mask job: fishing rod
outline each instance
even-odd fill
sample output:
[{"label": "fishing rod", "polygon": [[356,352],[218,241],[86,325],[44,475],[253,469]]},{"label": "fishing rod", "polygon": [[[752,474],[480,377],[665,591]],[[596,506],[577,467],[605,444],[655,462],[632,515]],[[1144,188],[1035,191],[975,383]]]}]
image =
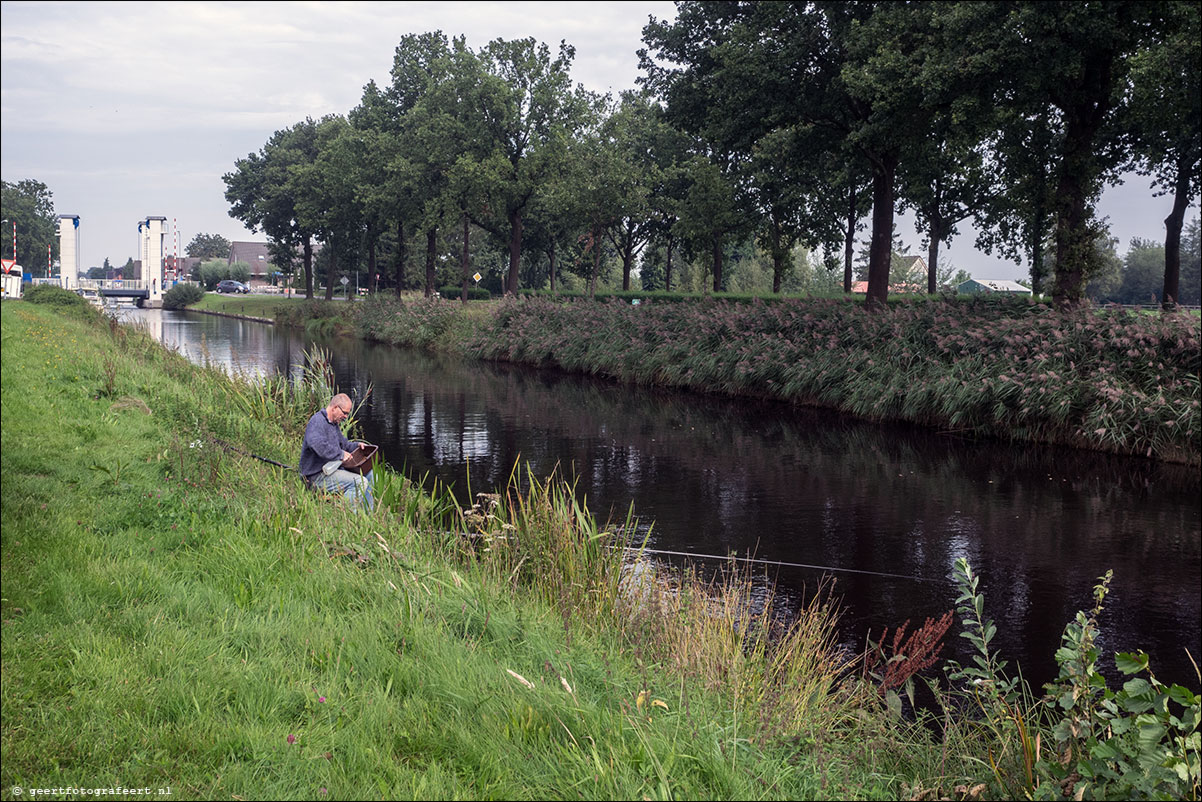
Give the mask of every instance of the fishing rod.
[{"label": "fishing rod", "polygon": [[209,437],[212,441],[221,447],[229,451],[265,462],[290,471],[299,471],[298,466],[288,465],[269,458],[263,457],[240,449],[216,437]]}]

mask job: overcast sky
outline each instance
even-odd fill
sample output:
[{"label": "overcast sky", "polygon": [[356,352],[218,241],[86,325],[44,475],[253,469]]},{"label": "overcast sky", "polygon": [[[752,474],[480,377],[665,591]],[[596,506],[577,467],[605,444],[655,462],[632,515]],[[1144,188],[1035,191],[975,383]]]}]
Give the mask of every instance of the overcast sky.
[{"label": "overcast sky", "polygon": [[[352,110],[369,80],[387,84],[395,46],[403,34],[441,30],[449,36],[463,34],[474,49],[493,39],[533,37],[555,48],[562,39],[577,48],[571,78],[592,91],[615,92],[634,87],[639,73],[636,53],[647,17],[674,18],[672,2],[323,2],[139,3],[3,2],[0,30],[0,170],[5,181],[40,180],[52,190],[56,213],[80,215],[81,268],[100,265],[107,256],[117,266],[138,252],[137,222],[155,214],[178,222],[180,253],[197,232],[220,234],[231,240],[266,240],[229,216],[221,175],[232,170],[236,160],[260,149],[272,133],[304,119]],[[1161,240],[1170,199],[1154,197],[1145,179],[1132,176],[1125,188],[1107,191],[1100,208],[1124,252],[1132,236]],[[972,231],[963,228],[947,253],[953,263],[980,278],[1020,278],[1026,270],[974,251]],[[916,253],[922,251],[910,217],[900,219],[898,232]]]}]

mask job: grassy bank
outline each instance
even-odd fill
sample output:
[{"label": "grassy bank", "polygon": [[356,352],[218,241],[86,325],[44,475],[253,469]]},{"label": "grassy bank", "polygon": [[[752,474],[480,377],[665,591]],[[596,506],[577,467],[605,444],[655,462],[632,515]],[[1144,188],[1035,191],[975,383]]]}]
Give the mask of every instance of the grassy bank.
[{"label": "grassy bank", "polygon": [[[340,501],[303,491],[294,475],[239,452],[294,462],[304,421],[332,390],[327,368],[315,354],[302,384],[273,379],[253,385],[192,365],[139,332],[114,324],[77,300],[58,307],[8,301],[0,309],[3,356],[0,563],[3,574],[0,777],[4,799],[40,788],[168,788],[180,798],[611,798],[615,799],[1092,798],[1198,798],[1198,699],[1191,691],[1138,678],[1111,693],[1094,669],[1097,605],[1065,630],[1060,685],[1043,701],[1005,677],[969,566],[960,564],[962,632],[980,646],[982,658],[937,692],[945,707],[937,728],[898,715],[917,673],[932,668],[952,614],[872,647],[863,662],[834,648],[835,611],[820,600],[785,623],[751,600],[750,584],[735,574],[719,585],[665,573],[623,554],[629,522],[602,526],[555,477],[531,477],[460,511],[439,488],[425,489],[382,469],[376,514],[357,515]],[[1126,674],[1147,672],[1137,656],[1124,656]]]},{"label": "grassy bank", "polygon": [[286,298],[281,295],[233,295],[206,293],[202,300],[188,308],[203,311],[208,311],[273,319],[280,310],[303,302],[303,298],[290,297]]},{"label": "grassy bank", "polygon": [[[783,640],[749,617],[738,584],[719,594],[649,579],[621,592],[621,553],[604,548],[611,538],[554,483],[464,516],[392,475],[381,490],[388,511],[369,518],[302,490],[294,475],[220,449],[218,441],[289,463],[313,400],[275,384],[255,390],[193,366],[138,333],[24,303],[3,304],[3,786],[6,799],[15,787],[167,787],[183,798],[860,798],[897,796],[915,761],[855,685],[835,683],[843,662],[832,650],[830,610],[815,606]],[[453,528],[482,531],[476,540],[446,533]]]},{"label": "grassy bank", "polygon": [[1039,304],[988,299],[921,300],[895,304],[878,314],[841,300],[784,299],[774,303],[709,301],[638,305],[532,298],[463,307],[449,301],[372,301],[350,307],[315,302],[279,310],[277,321],[327,332],[339,331],[383,342],[455,352],[470,357],[550,366],[647,384],[770,398],[832,408],[866,419],[907,421],[959,433],[1042,443],[1054,443],[1196,464],[1202,449],[1199,371],[1202,361],[1199,318],[1191,314],[1151,315],[1119,310],[1085,310],[1062,314]]}]

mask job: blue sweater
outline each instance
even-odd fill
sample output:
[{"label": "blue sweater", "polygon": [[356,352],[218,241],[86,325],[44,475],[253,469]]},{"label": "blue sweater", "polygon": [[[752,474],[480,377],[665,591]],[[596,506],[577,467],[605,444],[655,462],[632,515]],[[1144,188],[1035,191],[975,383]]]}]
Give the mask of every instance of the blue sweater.
[{"label": "blue sweater", "polygon": [[321,473],[323,465],[332,460],[341,459],[343,451],[352,452],[358,447],[346,438],[336,424],[332,423],[327,419],[324,408],[314,413],[307,423],[298,467],[301,475],[307,479],[311,479]]}]

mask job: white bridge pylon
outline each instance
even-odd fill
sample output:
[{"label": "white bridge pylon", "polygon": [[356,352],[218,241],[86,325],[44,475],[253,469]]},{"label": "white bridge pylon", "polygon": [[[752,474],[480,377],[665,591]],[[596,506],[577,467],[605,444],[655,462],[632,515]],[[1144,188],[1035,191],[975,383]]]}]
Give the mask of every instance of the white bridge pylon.
[{"label": "white bridge pylon", "polygon": [[79,235],[80,216],[60,213],[58,221],[60,253],[60,276],[61,284],[64,289],[75,290],[79,285],[78,276],[80,264],[79,251],[80,240]]},{"label": "white bridge pylon", "polygon": [[166,238],[169,234],[165,216],[148,216],[138,224],[140,240],[140,254],[142,269],[142,279],[148,290],[148,296],[143,303],[143,306],[154,308],[161,307],[163,290],[163,265],[165,254]]}]

